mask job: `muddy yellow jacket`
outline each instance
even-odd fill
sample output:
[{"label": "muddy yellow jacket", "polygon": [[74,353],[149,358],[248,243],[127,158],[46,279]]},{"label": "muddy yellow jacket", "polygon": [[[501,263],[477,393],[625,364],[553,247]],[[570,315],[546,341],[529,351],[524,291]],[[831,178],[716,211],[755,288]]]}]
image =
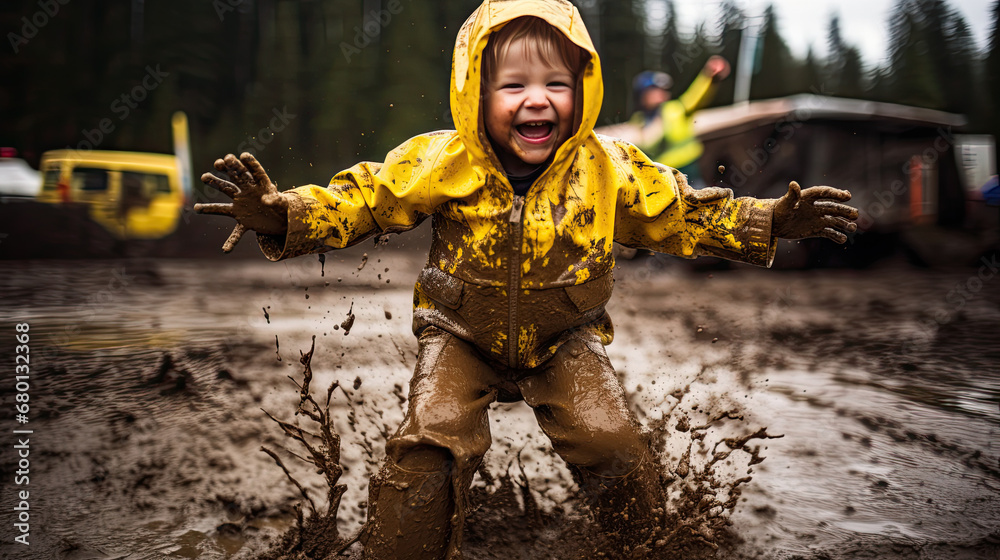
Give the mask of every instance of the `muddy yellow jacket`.
[{"label": "muddy yellow jacket", "polygon": [[[451,85],[451,106],[457,130],[433,132],[410,139],[389,153],[383,163],[364,162],[334,176],[327,187],[310,185],[293,189],[286,236],[257,236],[264,254],[272,260],[349,246],[377,233],[405,231],[432,215],[434,236],[427,264],[415,287],[414,329],[434,324],[470,341],[498,363],[513,368],[533,368],[552,355],[573,328],[597,334],[605,344],[612,340],[612,327],[603,307],[612,293],[612,241],[690,258],[706,254],[768,266],[775,252],[770,230],[773,201],[734,197],[729,189],[692,190],[678,172],[652,162],[633,145],[592,132],[601,106],[603,90],[599,59],[578,11],[566,0],[485,0],[460,29],[454,50]],[[587,52],[590,60],[577,79],[576,132],[555,153],[553,159],[523,197],[515,195],[481,125],[481,59],[490,34],[514,18],[528,15],[542,18]]]}]

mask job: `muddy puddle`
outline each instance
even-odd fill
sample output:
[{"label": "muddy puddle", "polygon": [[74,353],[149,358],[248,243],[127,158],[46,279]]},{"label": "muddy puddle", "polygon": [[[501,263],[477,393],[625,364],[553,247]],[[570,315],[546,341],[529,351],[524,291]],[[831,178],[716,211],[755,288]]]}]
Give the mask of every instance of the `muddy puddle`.
[{"label": "muddy puddle", "polygon": [[[338,516],[338,532],[351,536],[366,518],[367,478],[381,463],[385,438],[401,420],[416,349],[410,326],[411,287],[422,261],[420,255],[369,249],[364,267],[361,251],[276,264],[257,261],[175,261],[5,262],[0,280],[0,327],[13,334],[14,323],[29,322],[31,331],[31,412],[24,426],[5,413],[0,471],[4,523],[0,553],[6,558],[248,558],[267,550],[295,521],[302,494],[261,447],[273,449],[308,494],[321,504],[328,490],[324,479],[285,452],[296,448],[264,411],[293,424],[307,421],[294,413],[299,401],[300,357],[316,339],[312,385],[320,391],[339,381],[331,400],[333,425],[341,436],[344,493]],[[746,268],[696,273],[660,257],[623,263],[610,309],[618,334],[608,350],[643,422],[658,429],[675,501],[683,485],[728,447],[723,442],[763,429],[781,438],[756,440],[714,464],[710,474],[740,491],[721,490],[714,500],[735,498],[727,526],[699,520],[694,529],[711,531],[712,545],[668,557],[746,559],[1000,559],[1000,279],[985,282],[960,304],[948,293],[977,270],[928,271],[891,263],[865,271],[765,271]],[[597,546],[569,475],[524,403],[496,404],[490,414],[494,443],[474,484],[479,503],[467,525],[465,555],[470,558],[591,558]],[[30,546],[15,544],[12,522],[15,462],[12,429],[31,428]],[[13,403],[12,381],[0,388],[4,403]]]}]

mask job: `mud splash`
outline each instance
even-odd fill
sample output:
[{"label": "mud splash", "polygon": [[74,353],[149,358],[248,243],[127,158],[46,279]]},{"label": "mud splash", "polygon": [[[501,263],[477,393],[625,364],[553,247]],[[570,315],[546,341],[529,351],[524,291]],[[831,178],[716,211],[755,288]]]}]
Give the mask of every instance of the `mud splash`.
[{"label": "mud splash", "polygon": [[[402,419],[417,348],[410,329],[411,282],[425,263],[410,251],[374,257],[390,263],[355,273],[361,249],[331,261],[345,277],[325,288],[310,258],[297,264],[239,263],[218,267],[209,278],[200,262],[162,261],[148,264],[74,261],[9,263],[0,281],[5,325],[29,319],[32,331],[32,446],[32,547],[0,543],[0,556],[33,560],[142,557],[245,558],[271,547],[297,522],[296,501],[307,524],[311,513],[304,497],[260,446],[274,450],[323,511],[326,482],[281,450],[295,445],[260,409],[296,424],[300,388],[291,389],[286,375],[300,376],[297,349],[308,350],[312,333],[331,332],[316,343],[313,383],[320,404],[327,385],[340,380],[329,407],[342,441],[340,483],[347,486],[337,514],[339,538],[351,538],[366,517],[365,483],[384,455],[384,438]],[[923,271],[901,266],[858,272],[715,271],[714,277],[647,266],[648,259],[624,264],[609,311],[616,320],[616,340],[607,350],[642,422],[658,429],[673,504],[717,453],[732,451],[723,441],[764,431],[786,437],[745,443],[767,460],[750,466],[752,453],[737,450],[714,464],[711,471],[730,484],[753,473],[725,523],[708,532],[718,552],[685,530],[686,545],[718,560],[987,560],[1000,555],[1000,382],[995,334],[1000,326],[1000,291],[984,290],[961,310],[951,305],[946,294],[976,271]],[[489,412],[494,444],[473,484],[464,550],[468,559],[593,558],[608,549],[580,501],[571,477],[524,403],[497,403]],[[357,319],[350,336],[334,336],[330,324],[344,320],[341,304],[354,300]],[[108,300],[93,301],[124,264],[129,286]],[[0,477],[12,481],[17,457],[0,452]],[[690,433],[726,411],[735,413],[715,421],[698,441]],[[386,265],[394,271],[392,289],[375,277]],[[952,320],[929,332],[923,327],[942,313]],[[275,360],[275,334],[285,343],[284,361]],[[704,503],[729,503],[731,496],[723,491]],[[686,453],[688,476],[681,478]]]},{"label": "mud splash", "polygon": [[[691,414],[682,411],[691,386],[671,392],[676,402],[651,426],[660,464],[668,465],[659,476],[666,501],[659,506],[665,513],[644,544],[631,552],[613,549],[613,536],[604,533],[582,501],[577,488],[568,488],[568,498],[555,507],[546,508],[536,496],[547,489],[533,489],[520,450],[509,461],[506,470],[495,475],[484,465],[476,472],[479,483],[471,489],[463,551],[468,558],[508,558],[508,554],[495,554],[515,538],[528,557],[644,559],[677,558],[694,559],[711,557],[724,542],[732,540],[730,517],[740,500],[743,488],[752,478],[753,466],[764,462],[760,441],[784,436],[769,434],[764,426],[750,431],[744,417],[735,409],[713,413],[710,406],[690,405]],[[304,500],[294,506],[297,521],[267,550],[250,557],[256,560],[299,560],[333,557],[353,548],[353,558],[361,558],[360,546],[354,546],[365,529],[346,537],[338,529],[339,508],[347,487],[339,482],[344,471],[340,463],[341,441],[330,414],[331,399],[337,390],[348,400],[352,430],[356,424],[356,412],[349,393],[335,380],[328,388],[323,406],[316,399],[311,388],[315,335],[309,351],[299,357],[303,368],[301,384],[292,379],[300,393],[294,414],[304,416],[316,427],[311,430],[286,422],[264,411],[306,454],[284,449],[284,453],[306,464],[323,476],[327,491],[326,503],[319,508],[306,486],[295,477],[273,449],[262,447],[297,489]],[[684,449],[679,461],[670,461],[666,443],[680,434],[684,436]],[[708,416],[700,425],[692,425],[692,413]],[[361,388],[360,377],[355,379],[353,390]],[[498,532],[498,525],[508,530]],[[365,446],[370,455],[370,443]]]},{"label": "mud splash", "polygon": [[337,516],[341,501],[347,487],[339,482],[344,471],[340,464],[340,451],[341,439],[331,421],[330,406],[334,391],[339,388],[339,382],[334,382],[328,387],[324,404],[320,405],[314,397],[310,384],[313,378],[311,362],[315,349],[315,335],[310,350],[300,356],[300,362],[303,366],[303,380],[300,385],[292,379],[299,389],[299,402],[294,414],[308,418],[316,427],[314,432],[278,419],[265,410],[265,414],[280,426],[285,436],[293,440],[306,451],[306,457],[285,449],[286,453],[312,466],[316,472],[324,475],[328,490],[325,505],[319,509],[307,490],[287,468],[278,453],[265,446],[260,449],[272,458],[298,490],[309,509],[307,518],[301,503],[295,505],[296,524],[284,533],[272,548],[256,557],[260,559],[295,560],[326,558],[340,554],[357,540],[357,536],[347,539],[340,537]]}]

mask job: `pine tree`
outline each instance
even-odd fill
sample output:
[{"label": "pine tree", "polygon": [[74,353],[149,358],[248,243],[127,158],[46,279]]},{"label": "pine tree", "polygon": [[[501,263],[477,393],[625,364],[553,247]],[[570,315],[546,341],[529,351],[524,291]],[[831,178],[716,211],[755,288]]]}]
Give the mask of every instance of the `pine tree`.
[{"label": "pine tree", "polygon": [[672,51],[664,50],[664,63],[666,70],[672,77],[674,93],[678,95],[684,91],[703,67],[710,55],[716,51],[717,47],[707,33],[705,29],[705,23],[701,22],[696,27],[693,36],[688,40],[681,38],[678,47]]},{"label": "pine tree", "polygon": [[890,65],[889,70],[889,91],[891,99],[898,103],[934,108],[942,108],[944,104],[944,97],[935,74],[935,65],[930,55],[931,47],[928,41],[921,0],[899,0],[894,8],[890,19],[889,50]]},{"label": "pine tree", "polygon": [[602,61],[602,71],[604,79],[604,102],[599,122],[621,122],[629,117],[628,108],[631,104],[633,77],[644,69],[642,63],[642,54],[645,41],[644,37],[640,3],[631,1],[625,3],[609,0],[600,0],[600,17],[599,30],[589,29],[592,35],[598,34],[600,38],[599,54]]},{"label": "pine tree", "polygon": [[807,51],[806,57],[803,63],[800,75],[802,80],[797,84],[796,89],[797,93],[809,93],[818,94],[827,92],[829,89],[824,78],[822,68],[813,51],[811,45]]},{"label": "pine tree", "polygon": [[674,60],[672,56],[675,53],[685,52],[689,47],[688,43],[682,39],[678,30],[676,11],[673,1],[666,0],[666,23],[663,31],[662,48],[660,52],[661,67],[669,74],[675,77],[678,73],[678,68],[673,64]]},{"label": "pine tree", "polygon": [[779,97],[791,94],[795,90],[795,85],[789,78],[794,72],[795,62],[786,43],[778,32],[777,19],[773,5],[769,5],[765,10],[760,34],[762,42],[761,62],[759,70],[752,79],[750,95],[751,99],[762,99]]},{"label": "pine tree", "polygon": [[[995,0],[991,9],[992,17],[992,26],[984,64],[984,87],[986,98],[993,102],[986,104],[991,113],[988,118],[991,124],[990,130],[996,141],[1000,141],[1000,108],[995,100],[1000,99],[1000,0]],[[996,160],[1000,163],[1000,152]]]},{"label": "pine tree", "polygon": [[[746,26],[746,15],[733,0],[724,0],[721,9],[721,16],[718,25],[719,30],[720,54],[730,62],[734,77],[740,64],[739,55],[741,42]],[[713,106],[733,104],[735,84],[735,79],[729,79],[719,83]],[[753,59],[748,63],[753,64]]]},{"label": "pine tree", "polygon": [[829,53],[826,72],[828,77],[827,86],[832,94],[839,96],[853,98],[861,98],[865,95],[864,78],[864,70],[859,50],[849,45],[843,40],[840,29],[839,16],[833,15],[830,20],[828,36]]},{"label": "pine tree", "polygon": [[942,88],[944,92],[947,110],[972,116],[980,113],[980,90],[977,86],[976,76],[978,63],[976,46],[969,27],[964,18],[958,12],[952,11],[945,31],[947,54],[947,64],[938,70],[942,76]]}]

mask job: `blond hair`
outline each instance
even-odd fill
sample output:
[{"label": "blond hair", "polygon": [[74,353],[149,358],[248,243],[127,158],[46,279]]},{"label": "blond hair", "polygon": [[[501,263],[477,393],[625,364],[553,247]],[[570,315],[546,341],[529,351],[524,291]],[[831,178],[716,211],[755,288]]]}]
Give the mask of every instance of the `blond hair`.
[{"label": "blond hair", "polygon": [[534,16],[522,16],[509,22],[498,31],[491,35],[483,55],[483,81],[487,81],[497,65],[505,58],[512,44],[521,39],[526,40],[526,54],[529,61],[533,62],[536,55],[540,56],[543,62],[553,63],[558,60],[575,75],[579,74],[583,65],[588,58],[584,50],[577,46],[557,29],[542,19]]}]

